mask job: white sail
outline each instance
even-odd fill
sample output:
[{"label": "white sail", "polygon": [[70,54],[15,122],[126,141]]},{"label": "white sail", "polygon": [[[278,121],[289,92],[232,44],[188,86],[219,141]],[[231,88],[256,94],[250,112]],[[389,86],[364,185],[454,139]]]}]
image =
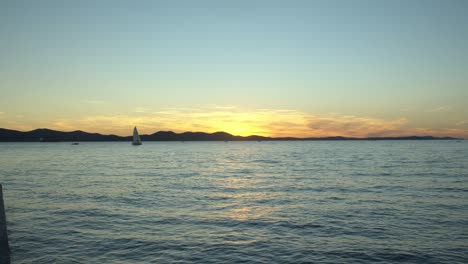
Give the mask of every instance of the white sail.
[{"label": "white sail", "polygon": [[134,127],[133,134],[133,139],[132,144],[135,145],[140,145],[142,144],[136,127]]}]

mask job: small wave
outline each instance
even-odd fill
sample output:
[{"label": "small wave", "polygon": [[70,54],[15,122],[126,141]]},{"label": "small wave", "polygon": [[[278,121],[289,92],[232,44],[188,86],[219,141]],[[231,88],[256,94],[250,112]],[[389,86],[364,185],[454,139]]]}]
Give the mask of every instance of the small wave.
[{"label": "small wave", "polygon": [[431,188],[431,190],[442,192],[468,192],[468,189],[466,188],[449,187],[439,187],[435,188]]},{"label": "small wave", "polygon": [[257,160],[252,160],[252,162],[257,163],[272,164],[278,164],[282,162],[275,160],[267,160],[259,159]]},{"label": "small wave", "polygon": [[422,263],[431,263],[435,262],[432,256],[426,254],[422,252],[413,252],[397,251],[391,252],[393,251],[388,251],[384,252],[376,252],[371,255],[376,259],[380,261],[405,262]]},{"label": "small wave", "polygon": [[309,222],[307,223],[303,223],[288,221],[282,221],[274,224],[273,223],[273,227],[284,227],[290,229],[307,229],[311,228],[313,229],[320,228],[324,227],[322,225]]}]

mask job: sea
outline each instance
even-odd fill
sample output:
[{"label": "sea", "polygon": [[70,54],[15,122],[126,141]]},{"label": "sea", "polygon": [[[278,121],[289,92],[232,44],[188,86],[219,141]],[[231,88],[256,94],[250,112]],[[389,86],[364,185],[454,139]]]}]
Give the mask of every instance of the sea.
[{"label": "sea", "polygon": [[0,143],[0,181],[3,185],[9,239],[13,263],[468,263],[468,141],[458,140],[397,141],[288,141],[214,142],[145,142],[140,146],[133,146],[128,142],[83,142],[73,146],[70,142],[50,143]]}]

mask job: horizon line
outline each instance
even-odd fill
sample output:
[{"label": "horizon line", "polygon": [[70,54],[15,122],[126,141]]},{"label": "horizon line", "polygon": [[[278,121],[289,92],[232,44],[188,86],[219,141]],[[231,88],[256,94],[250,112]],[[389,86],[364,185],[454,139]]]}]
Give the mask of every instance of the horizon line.
[{"label": "horizon line", "polygon": [[[357,137],[337,135],[330,136],[310,137],[302,137],[290,136],[276,137],[256,135],[250,135],[246,136],[236,135],[223,131],[208,132],[198,131],[193,131],[175,132],[172,130],[160,130],[150,134],[142,134],[139,136],[150,136],[160,132],[171,132],[175,134],[180,135],[186,133],[199,133],[210,134],[223,133],[227,134],[231,136],[243,138],[255,137],[259,137],[267,139],[323,139],[332,138],[355,139],[368,139],[391,138],[407,138],[412,137],[427,138],[431,137],[436,139],[441,138],[446,138],[462,140],[466,140],[466,138],[462,137],[443,136],[423,135],[417,135],[413,134],[409,135],[391,136],[377,136]],[[96,134],[104,136],[114,136],[124,138],[128,137],[132,137],[132,135],[128,135],[122,136],[114,134],[104,134],[96,132],[90,132],[78,129],[69,131],[56,130],[48,128],[38,128],[27,131],[15,130],[14,129],[2,128],[0,126],[0,129],[19,132],[24,133],[32,132],[38,130],[46,130],[58,132],[68,133],[77,132],[81,132],[89,134]]]}]

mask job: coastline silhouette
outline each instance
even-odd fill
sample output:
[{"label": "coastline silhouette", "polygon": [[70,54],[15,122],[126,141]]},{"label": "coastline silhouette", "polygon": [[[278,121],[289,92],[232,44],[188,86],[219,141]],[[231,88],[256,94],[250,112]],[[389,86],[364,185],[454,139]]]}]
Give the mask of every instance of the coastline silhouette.
[{"label": "coastline silhouette", "polygon": [[[223,132],[208,133],[204,132],[190,132],[176,133],[172,131],[160,131],[147,135],[139,135],[142,141],[278,141],[276,140],[284,141],[307,140],[311,141],[316,140],[464,140],[461,138],[448,137],[420,136],[416,135],[412,136],[390,137],[369,137],[363,138],[336,136],[324,137],[308,137],[304,138],[294,137],[267,137],[255,135],[247,136],[238,136]],[[78,130],[69,132],[59,131],[48,129],[37,129],[25,132],[0,128],[0,142],[73,142],[96,141],[132,141],[133,136],[104,135],[97,133],[90,133]]]}]

